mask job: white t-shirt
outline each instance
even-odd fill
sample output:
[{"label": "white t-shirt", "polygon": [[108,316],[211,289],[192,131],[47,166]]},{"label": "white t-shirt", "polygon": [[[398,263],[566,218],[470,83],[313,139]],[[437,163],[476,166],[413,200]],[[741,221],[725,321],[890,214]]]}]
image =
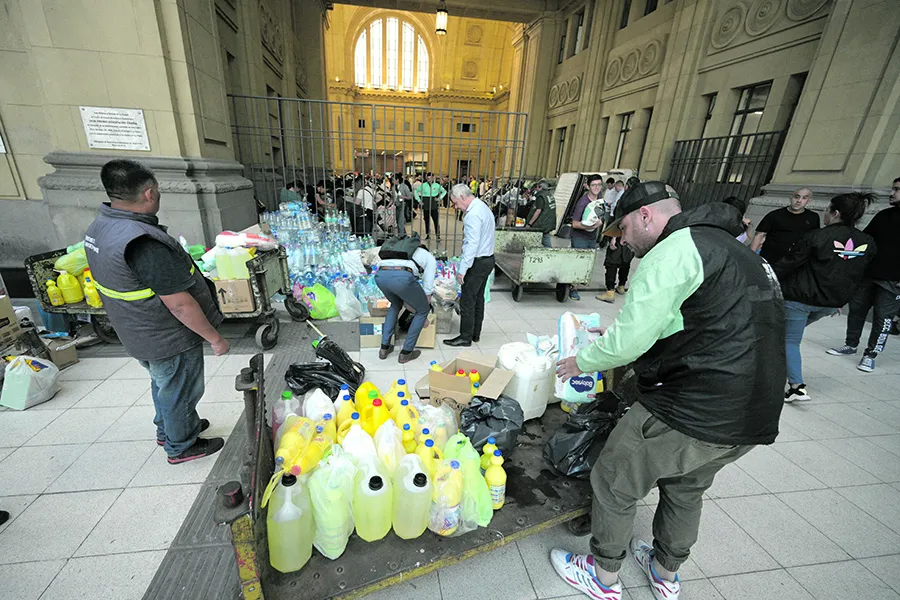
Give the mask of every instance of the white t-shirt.
[{"label": "white t-shirt", "polygon": [[356,199],[356,204],[361,206],[365,209],[374,211],[375,207],[375,194],[373,190],[367,186],[362,188],[357,192]]}]

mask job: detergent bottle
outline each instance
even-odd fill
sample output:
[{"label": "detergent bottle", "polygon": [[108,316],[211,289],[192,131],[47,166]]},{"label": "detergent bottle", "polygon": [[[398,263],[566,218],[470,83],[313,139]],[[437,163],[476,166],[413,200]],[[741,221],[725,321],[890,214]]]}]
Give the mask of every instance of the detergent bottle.
[{"label": "detergent bottle", "polygon": [[310,442],[291,471],[294,475],[306,475],[312,472],[322,459],[331,446],[331,442],[326,435],[322,426],[316,426],[316,436]]},{"label": "detergent bottle", "polygon": [[404,398],[399,403],[392,417],[397,425],[402,429],[403,424],[410,424],[414,434],[417,432],[417,425],[419,418],[419,414],[417,409],[411,405],[409,401]]},{"label": "detergent bottle", "polygon": [[491,459],[493,456],[494,451],[498,449],[496,445],[496,439],[493,437],[489,437],[483,448],[483,453],[481,457],[481,470],[483,475],[489,466]]},{"label": "detergent bottle", "polygon": [[433,493],[431,480],[418,456],[414,454],[408,454],[401,459],[393,484],[394,495],[393,504],[393,516],[392,521],[395,534],[402,539],[414,539],[423,534],[428,525]]},{"label": "detergent bottle", "polygon": [[479,395],[480,383],[476,382],[471,384],[471,394],[473,397]]},{"label": "detergent bottle", "polygon": [[361,428],[361,420],[358,412],[352,412],[350,417],[343,422],[338,429],[337,436],[337,443],[343,446],[344,441],[353,424],[358,424]]},{"label": "detergent bottle", "polygon": [[477,384],[481,382],[481,379],[480,374],[477,370],[473,369],[470,373],[469,376],[470,380],[473,384]]},{"label": "detergent bottle", "polygon": [[88,305],[95,308],[100,308],[103,306],[103,302],[95,285],[89,274],[90,273],[86,269],[83,287],[83,292]]},{"label": "detergent bottle", "polygon": [[276,401],[273,407],[272,418],[272,424],[273,440],[278,439],[278,432],[284,424],[289,414],[297,415],[299,411],[299,401],[293,397],[291,391],[287,390],[282,393],[280,398]]},{"label": "detergent bottle", "polygon": [[337,438],[337,431],[335,417],[329,412],[323,416],[323,428],[326,436],[331,444],[335,443]]},{"label": "detergent bottle", "polygon": [[375,391],[375,397],[380,397],[380,392],[376,386],[368,381],[361,384],[358,388],[354,396],[355,404],[358,409],[366,405],[367,399],[370,398],[370,392]]},{"label": "detergent bottle", "polygon": [[74,304],[84,301],[84,294],[81,286],[76,277],[63,270],[57,279],[57,286],[62,294],[66,304]]},{"label": "detergent bottle", "polygon": [[333,403],[336,415],[338,413],[345,397],[346,396],[350,395],[349,386],[346,384],[342,384],[339,392]]},{"label": "detergent bottle", "polygon": [[315,436],[316,432],[314,422],[299,416],[295,423],[288,429],[282,433],[280,442],[276,450],[275,461],[277,471],[280,467],[289,472],[292,466],[296,465]]},{"label": "detergent bottle", "polygon": [[268,546],[271,566],[282,573],[294,572],[302,568],[311,557],[314,532],[313,520],[308,490],[294,475],[285,474],[275,489],[268,504],[267,521]]},{"label": "detergent bottle", "polygon": [[353,515],[357,533],[364,541],[371,542],[381,539],[390,531],[393,513],[392,509],[393,499],[392,483],[378,457],[372,456],[358,463],[359,471],[356,478],[353,507]]},{"label": "detergent bottle", "polygon": [[251,259],[248,249],[242,246],[238,246],[229,250],[228,254],[233,271],[233,279],[250,279],[249,270],[246,263]]},{"label": "detergent bottle", "polygon": [[390,414],[382,399],[376,397],[373,401],[371,417],[368,422],[364,421],[363,424],[365,429],[373,436],[380,426],[390,420]]},{"label": "detergent bottle", "polygon": [[236,279],[234,266],[233,265],[229,251],[229,248],[218,246],[216,246],[215,259],[217,275],[220,280],[231,280]]},{"label": "detergent bottle", "polygon": [[358,463],[369,458],[377,458],[377,453],[373,438],[365,431],[359,422],[358,413],[354,413],[355,417],[352,417],[352,423],[341,445],[344,450]]},{"label": "detergent bottle", "polygon": [[494,510],[499,510],[505,504],[505,493],[506,489],[507,475],[502,466],[504,460],[499,449],[494,451],[493,455],[490,459],[490,465],[485,473],[485,480],[487,481]]},{"label": "detergent bottle", "polygon": [[461,377],[467,377],[467,375],[464,369],[460,369],[456,372],[456,376]]},{"label": "detergent bottle", "polygon": [[432,504],[429,517],[429,529],[438,535],[449,536],[456,532],[460,524],[461,510],[461,502],[463,490],[463,479],[459,461],[442,461],[433,477],[434,488],[432,498]]},{"label": "detergent bottle", "polygon": [[415,435],[411,428],[410,423],[404,423],[402,427],[402,444],[404,449],[407,454],[412,454],[416,452],[417,445],[415,441]]},{"label": "detergent bottle", "polygon": [[374,439],[377,454],[382,463],[391,477],[395,474],[401,460],[406,454],[402,444],[402,434],[400,430],[393,421],[388,420],[377,429]]},{"label": "detergent bottle", "polygon": [[47,292],[49,300],[52,306],[61,306],[65,304],[65,301],[62,294],[55,281],[49,278],[46,283]]},{"label": "detergent bottle", "polygon": [[420,429],[416,438],[417,444],[421,444],[425,442],[428,438],[433,440],[430,429],[428,427],[424,427]]},{"label": "detergent bottle", "polygon": [[346,393],[343,397],[337,410],[336,421],[337,426],[340,428],[343,423],[349,420],[350,416],[356,411],[356,408],[349,393]]},{"label": "detergent bottle", "polygon": [[416,454],[421,460],[426,469],[429,474],[434,474],[440,461],[443,459],[443,453],[436,446],[433,439],[428,438],[422,443],[420,443],[416,450]]},{"label": "detergent bottle", "polygon": [[431,361],[430,364],[430,370],[433,371],[442,372],[443,370],[440,365],[438,365],[437,361]]}]

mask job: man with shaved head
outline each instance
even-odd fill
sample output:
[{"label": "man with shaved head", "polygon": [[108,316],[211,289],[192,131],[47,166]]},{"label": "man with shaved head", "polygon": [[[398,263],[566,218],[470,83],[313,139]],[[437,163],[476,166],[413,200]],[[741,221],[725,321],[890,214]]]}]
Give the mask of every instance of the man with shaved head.
[{"label": "man with shaved head", "polygon": [[820,219],[818,214],[805,208],[811,201],[813,196],[812,191],[807,188],[801,188],[792,193],[791,204],[787,207],[769,212],[759,224],[751,244],[751,249],[759,254],[771,264],[776,262],[786,255],[791,246],[807,232],[820,228]]}]

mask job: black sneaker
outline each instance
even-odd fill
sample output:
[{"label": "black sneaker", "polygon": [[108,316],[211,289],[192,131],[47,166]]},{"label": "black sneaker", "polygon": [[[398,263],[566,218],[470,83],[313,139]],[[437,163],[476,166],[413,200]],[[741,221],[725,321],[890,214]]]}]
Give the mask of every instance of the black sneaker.
[{"label": "black sneaker", "polygon": [[576,518],[566,523],[567,528],[570,533],[576,536],[583,536],[591,533],[591,514],[587,514]]},{"label": "black sneaker", "polygon": [[802,384],[797,386],[790,386],[788,390],[785,392],[784,403],[790,403],[796,401],[808,401],[811,399],[807,392],[806,386]]},{"label": "black sneaker", "polygon": [[[200,421],[201,433],[205,431],[209,428],[210,424],[209,420],[201,417]],[[164,446],[166,440],[157,439],[156,441],[158,446]]]},{"label": "black sneaker", "polygon": [[10,516],[10,513],[6,511],[0,511],[0,525],[2,525],[7,522]]},{"label": "black sneaker", "polygon": [[900,322],[896,321],[895,320],[892,324],[889,334],[892,335],[900,335]]},{"label": "black sneaker", "polygon": [[166,458],[170,464],[178,464],[205,457],[214,454],[223,448],[224,444],[223,438],[198,438],[192,446],[177,456]]}]

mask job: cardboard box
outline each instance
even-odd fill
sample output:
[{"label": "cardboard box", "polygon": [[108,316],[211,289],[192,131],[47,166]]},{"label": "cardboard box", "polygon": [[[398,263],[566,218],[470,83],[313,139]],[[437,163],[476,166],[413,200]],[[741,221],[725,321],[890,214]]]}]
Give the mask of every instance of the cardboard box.
[{"label": "cardboard box", "polygon": [[60,370],[75,363],[79,362],[75,340],[71,339],[41,339],[49,352],[51,360]]},{"label": "cardboard box", "polygon": [[387,314],[390,307],[390,302],[385,298],[380,298],[376,300],[369,300],[367,307],[370,317],[385,317]]},{"label": "cardboard box", "polygon": [[481,376],[480,396],[495,399],[501,395],[514,376],[514,372],[496,367],[497,356],[483,355],[469,351],[464,351],[455,358],[442,366],[443,372],[431,371],[416,383],[415,389],[418,396],[425,401],[435,406],[446,405],[450,406],[458,417],[461,410],[470,404],[472,397],[469,377],[463,378],[455,375],[458,369],[464,369],[467,373],[474,369],[478,370]]},{"label": "cardboard box", "polygon": [[8,296],[0,296],[0,347],[6,346],[13,343],[20,333],[20,327],[12,304]]},{"label": "cardboard box", "polygon": [[360,317],[359,321],[360,343],[360,348],[380,348],[381,344],[384,321],[384,317]]},{"label": "cardboard box", "polygon": [[424,326],[420,333],[419,337],[417,341],[416,348],[434,349],[436,345],[436,318],[434,314],[430,313]]},{"label": "cardboard box", "polygon": [[215,285],[216,293],[221,312],[225,314],[252,312],[255,310],[255,301],[249,280],[216,280]]}]

